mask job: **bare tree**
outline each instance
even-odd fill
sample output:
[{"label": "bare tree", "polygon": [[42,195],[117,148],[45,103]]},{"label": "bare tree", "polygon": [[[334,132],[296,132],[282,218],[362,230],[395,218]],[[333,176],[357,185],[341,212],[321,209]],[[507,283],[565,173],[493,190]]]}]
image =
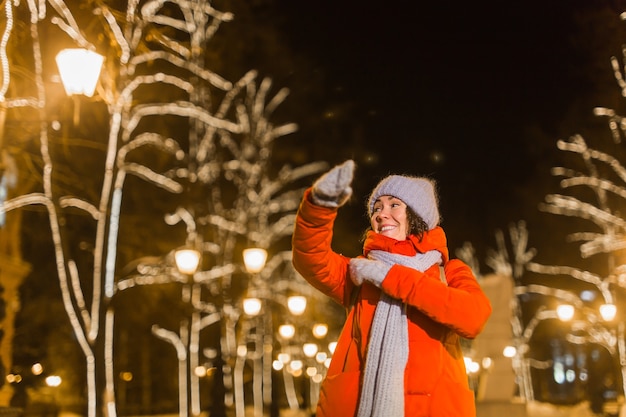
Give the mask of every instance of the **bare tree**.
[{"label": "bare tree", "polygon": [[[545,368],[552,365],[544,361],[538,361],[529,357],[529,343],[539,325],[545,320],[564,320],[557,310],[551,306],[553,300],[571,307],[574,314],[566,337],[568,342],[575,344],[594,344],[604,347],[620,365],[622,393],[626,391],[626,351],[624,314],[618,310],[624,306],[618,299],[626,286],[626,268],[620,255],[626,247],[626,223],[623,207],[626,196],[626,169],[622,162],[623,150],[620,146],[626,131],[623,117],[615,109],[596,107],[593,114],[606,119],[613,142],[600,141],[592,147],[581,134],[573,135],[567,140],[559,140],[556,145],[567,157],[569,167],[561,166],[552,168],[552,174],[559,179],[559,184],[564,192],[547,195],[539,207],[542,211],[569,219],[567,226],[581,228],[567,235],[567,243],[576,245],[578,256],[568,260],[569,265],[549,265],[533,261],[536,251],[526,249],[528,234],[523,223],[511,230],[512,252],[506,249],[502,232],[497,233],[498,249],[490,254],[487,262],[496,272],[505,273],[515,280],[512,329],[517,349],[514,365],[521,381],[520,390],[524,399],[531,402],[534,398],[529,367]],[[622,58],[610,57],[615,79],[622,93],[622,97],[626,97],[625,66],[626,52],[622,49]],[[542,301],[538,308],[522,314],[521,307],[524,301],[519,298],[530,294],[538,295]],[[600,301],[593,303],[580,297],[580,287],[593,289]],[[542,277],[541,281],[529,279],[531,274]],[[583,262],[593,257],[599,261],[594,263]],[[509,253],[515,256],[510,260]],[[546,281],[545,276],[553,277]]]},{"label": "bare tree", "polygon": [[[203,52],[222,23],[232,20],[233,14],[215,9],[210,1],[194,0],[159,1],[129,1],[122,10],[96,1],[4,2],[5,40],[0,46],[4,93],[8,93],[12,75],[30,77],[29,90],[16,90],[4,100],[8,118],[28,117],[36,126],[31,133],[39,147],[41,189],[19,195],[2,202],[2,213],[38,204],[45,209],[49,223],[63,304],[87,366],[87,416],[116,415],[114,357],[115,313],[111,300],[121,291],[144,280],[119,274],[119,246],[124,235],[124,199],[130,176],[136,178],[168,195],[178,196],[178,210],[166,216],[171,224],[185,223],[188,243],[199,245],[211,257],[210,269],[196,273],[190,280],[173,270],[166,255],[153,274],[164,274],[166,282],[179,281],[183,284],[181,298],[192,306],[192,318],[175,330],[154,325],[154,335],[174,345],[181,363],[179,377],[181,392],[191,383],[191,398],[180,396],[180,416],[200,413],[192,369],[199,353],[198,332],[219,321],[224,328],[223,353],[228,361],[233,355],[233,320],[237,319],[236,301],[231,285],[232,276],[240,271],[239,248],[248,243],[269,249],[290,233],[301,190],[293,186],[299,179],[323,171],[325,164],[313,164],[294,169],[289,167],[273,172],[270,165],[271,149],[276,139],[296,131],[296,124],[273,125],[270,118],[289,93],[284,88],[274,93],[269,78],[258,81],[256,71],[248,71],[238,81],[230,82],[207,68]],[[52,42],[59,39],[65,44],[98,51],[106,57],[98,89],[99,101],[106,113],[107,132],[94,134],[105,138],[104,155],[96,172],[97,188],[64,186],[65,164],[77,161],[68,153],[61,163],[50,139],[55,127],[51,114],[59,88],[48,81],[55,71],[50,69]],[[80,221],[93,231],[88,261],[80,260],[65,227],[72,220]],[[201,300],[204,287],[219,279],[223,310]],[[11,48],[31,51],[30,56],[7,60]],[[280,251],[274,252],[274,266],[290,261]],[[8,41],[13,35],[15,47]]]}]

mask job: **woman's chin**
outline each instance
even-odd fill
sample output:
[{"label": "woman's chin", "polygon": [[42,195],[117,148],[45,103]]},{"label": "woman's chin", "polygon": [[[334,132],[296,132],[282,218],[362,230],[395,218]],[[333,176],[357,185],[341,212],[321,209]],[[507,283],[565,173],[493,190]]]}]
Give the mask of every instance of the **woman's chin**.
[{"label": "woman's chin", "polygon": [[391,238],[395,240],[403,240],[406,238],[400,234],[396,232],[395,233],[392,231],[387,231],[383,232],[380,232],[378,233],[386,237]]}]

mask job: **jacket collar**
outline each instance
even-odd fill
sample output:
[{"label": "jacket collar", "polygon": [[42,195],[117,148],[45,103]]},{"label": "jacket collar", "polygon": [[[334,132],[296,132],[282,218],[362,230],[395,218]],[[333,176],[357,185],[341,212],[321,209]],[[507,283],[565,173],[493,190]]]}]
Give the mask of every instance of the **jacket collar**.
[{"label": "jacket collar", "polygon": [[367,232],[364,244],[363,251],[365,257],[370,250],[382,250],[393,253],[409,256],[414,256],[417,252],[424,253],[430,250],[438,250],[442,255],[444,264],[449,259],[449,255],[446,236],[442,228],[438,226],[425,233],[420,241],[418,237],[414,235],[409,235],[406,240],[401,241],[379,234],[371,230]]}]

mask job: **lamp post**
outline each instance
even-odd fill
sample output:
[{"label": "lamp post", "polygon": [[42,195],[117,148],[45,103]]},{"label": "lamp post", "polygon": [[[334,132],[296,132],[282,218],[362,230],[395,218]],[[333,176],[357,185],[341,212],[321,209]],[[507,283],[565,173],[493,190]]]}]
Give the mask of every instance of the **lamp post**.
[{"label": "lamp post", "polygon": [[563,301],[558,303],[552,311],[543,306],[537,309],[534,315],[527,325],[518,341],[518,347],[507,346],[504,356],[513,358],[513,367],[522,375],[520,389],[526,401],[531,401],[535,398],[529,370],[530,363],[537,362],[525,357],[529,350],[529,343],[537,326],[544,320],[553,319],[567,324],[569,331],[567,338],[569,342],[577,344],[593,343],[604,347],[613,355],[620,350],[615,330],[606,326],[614,320],[617,314],[617,307],[611,302],[607,302],[599,306],[597,310],[584,305],[581,300],[570,297],[566,291],[535,285],[516,287],[517,292],[526,291],[555,296]]},{"label": "lamp post", "polygon": [[[260,301],[259,306],[260,315],[257,319],[257,324],[255,338],[255,344],[257,351],[255,355],[253,385],[253,392],[255,416],[260,417],[263,415],[263,404],[270,404],[272,400],[271,395],[272,386],[271,381],[271,363],[273,343],[271,311],[267,308],[261,312],[262,304]],[[258,291],[257,295],[267,301],[270,299],[270,292],[266,282],[261,279],[260,274],[265,267],[268,255],[265,249],[257,247],[244,249],[243,254],[245,269],[252,275],[252,286],[254,291]],[[260,372],[261,378],[258,377]]]},{"label": "lamp post", "polygon": [[[285,377],[285,388],[289,405],[293,410],[299,407],[292,377],[294,373],[304,374],[304,363],[308,358],[309,362],[317,353],[317,344],[309,344],[306,351],[310,354],[314,345],[316,352],[309,356],[304,355],[302,343],[309,341],[301,338],[292,345],[292,341],[296,336],[300,327],[288,321],[274,329],[274,314],[285,314],[291,317],[302,316],[307,309],[307,298],[301,295],[287,294],[280,289],[280,284],[270,288],[266,277],[270,274],[266,268],[267,252],[260,248],[250,248],[243,251],[245,269],[251,276],[247,291],[247,297],[241,302],[244,313],[241,329],[235,373],[237,398],[236,413],[237,417],[243,416],[245,409],[245,403],[243,399],[243,389],[242,374],[245,360],[251,360],[253,368],[253,400],[255,417],[263,417],[266,407],[271,405],[270,414],[277,412],[276,397],[273,393],[273,371],[282,370]],[[328,326],[318,322],[314,333],[322,338],[328,333]],[[281,351],[276,361],[273,354],[275,340],[281,343]],[[278,313],[270,307],[275,304],[281,311],[285,306],[286,309]],[[254,350],[247,348],[254,345]],[[250,345],[243,345],[249,341]]]},{"label": "lamp post", "polygon": [[200,334],[203,329],[219,321],[222,316],[221,312],[217,311],[213,305],[202,301],[202,287],[211,277],[212,271],[199,270],[201,265],[202,252],[196,248],[207,248],[206,244],[200,240],[194,232],[188,236],[187,246],[179,249],[174,252],[175,263],[178,271],[188,277],[187,282],[183,285],[182,300],[191,306],[191,321],[181,322],[180,337],[187,345],[185,353],[187,360],[181,362],[181,367],[184,366],[184,374],[181,369],[180,378],[188,378],[189,389],[186,389],[186,382],[179,384],[180,402],[189,400],[189,410],[192,416],[197,416],[201,414],[200,379],[207,376],[207,368],[200,363]]},{"label": "lamp post", "polygon": [[89,97],[93,96],[97,84],[104,59],[103,56],[93,51],[82,48],[72,48],[60,51],[56,56],[56,61],[60,77],[66,93],[73,98],[74,104],[73,121],[74,125],[78,125],[80,118],[80,102],[77,96],[82,95]]},{"label": "lamp post", "polygon": [[[319,397],[319,388],[328,368],[333,351],[334,344],[328,344],[328,350],[324,350],[321,346],[328,333],[328,325],[324,323],[315,323],[311,326],[298,326],[298,329],[307,329],[311,332],[297,332],[293,324],[282,324],[278,330],[278,338],[281,344],[281,350],[277,355],[272,365],[274,370],[282,371],[286,396],[290,408],[294,410],[301,408],[296,390],[294,378],[302,378],[302,399],[311,412],[315,411]],[[309,387],[307,395],[304,387]]]},{"label": "lamp post", "polygon": [[[260,299],[253,297],[244,299],[242,303],[242,307],[245,315],[241,327],[241,336],[238,338],[235,364],[233,376],[234,380],[235,398],[235,416],[240,417],[245,416],[245,407],[244,382],[243,377],[246,360],[249,356],[248,347],[248,340],[250,333],[254,327],[252,321],[257,319],[262,307]],[[254,390],[254,398],[255,416],[257,416],[259,404],[262,416],[262,402],[259,402],[257,384],[260,382],[257,377],[257,363],[259,359],[259,347],[258,336],[256,332],[252,340],[255,346],[252,359],[254,364],[254,374],[253,378]]]},{"label": "lamp post", "polygon": [[[189,331],[187,329],[188,323],[186,321],[181,322],[180,334],[189,333],[188,348],[178,343],[179,375],[179,412],[181,417],[185,417],[188,412],[188,404],[189,402],[192,415],[198,415],[200,411],[199,393],[197,387],[198,381],[198,377],[194,370],[198,367],[198,356],[190,353],[197,351],[192,346],[197,345],[197,339],[198,335],[193,330]],[[177,269],[188,277],[192,288],[187,288],[183,287],[183,302],[188,303],[193,303],[194,294],[196,291],[193,276],[196,272],[200,263],[201,254],[197,250],[188,248],[183,248],[175,251],[174,256]],[[191,320],[192,328],[199,319],[198,314],[194,309]],[[192,386],[190,390],[187,386],[187,380]],[[190,400],[187,399],[189,394]]]},{"label": "lamp post", "polygon": [[255,247],[243,250],[243,258],[245,269],[252,276],[248,289],[248,297],[243,299],[242,306],[245,316],[242,324],[240,341],[238,343],[234,377],[235,385],[236,417],[242,417],[245,413],[245,403],[243,383],[243,374],[246,358],[250,356],[248,352],[247,343],[250,332],[254,329],[252,340],[254,344],[254,350],[252,358],[253,364],[253,400],[255,417],[263,417],[264,402],[271,401],[271,369],[266,373],[266,363],[271,359],[272,351],[271,347],[272,337],[266,328],[268,321],[271,328],[271,314],[267,309],[263,310],[263,298],[268,299],[268,290],[266,285],[260,278],[260,273],[264,269],[267,258],[267,251],[262,248]]},{"label": "lamp post", "polygon": [[320,389],[320,385],[326,374],[334,348],[333,344],[328,344],[328,351],[325,351],[320,348],[322,340],[325,340],[328,334],[328,325],[325,323],[314,323],[311,329],[311,333],[314,339],[314,342],[308,341],[302,345],[302,350],[310,365],[306,368],[306,373],[309,383],[309,407],[311,412],[314,413],[319,399]]}]

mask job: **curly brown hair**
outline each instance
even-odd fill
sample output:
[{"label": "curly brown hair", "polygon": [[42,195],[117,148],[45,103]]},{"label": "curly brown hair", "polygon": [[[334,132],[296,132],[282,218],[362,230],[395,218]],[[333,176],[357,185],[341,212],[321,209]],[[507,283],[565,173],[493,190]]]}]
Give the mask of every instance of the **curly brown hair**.
[{"label": "curly brown hair", "polygon": [[429,229],[427,223],[416,213],[412,209],[407,206],[407,217],[409,225],[409,233],[413,235],[417,236],[420,241],[422,240],[423,236]]}]

